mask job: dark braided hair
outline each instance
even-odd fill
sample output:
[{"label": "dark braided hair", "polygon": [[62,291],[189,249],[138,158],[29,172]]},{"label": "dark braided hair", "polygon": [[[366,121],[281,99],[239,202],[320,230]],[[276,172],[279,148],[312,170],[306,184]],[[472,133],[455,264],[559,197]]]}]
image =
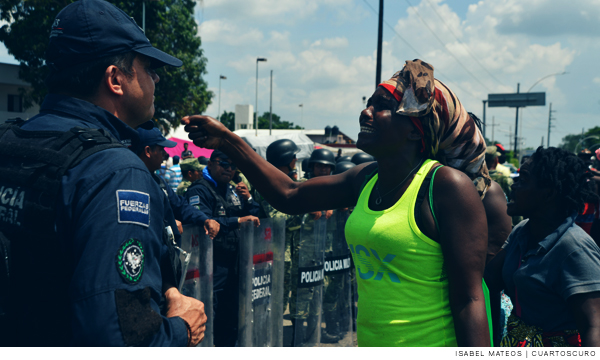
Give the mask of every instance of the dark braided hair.
[{"label": "dark braided hair", "polygon": [[555,189],[562,200],[562,204],[569,214],[575,211],[580,213],[584,210],[585,202],[598,201],[598,197],[594,192],[590,180],[592,175],[584,162],[574,154],[562,149],[552,147],[545,149],[540,146],[530,158],[528,166],[528,171],[537,178],[539,186],[547,186]]}]

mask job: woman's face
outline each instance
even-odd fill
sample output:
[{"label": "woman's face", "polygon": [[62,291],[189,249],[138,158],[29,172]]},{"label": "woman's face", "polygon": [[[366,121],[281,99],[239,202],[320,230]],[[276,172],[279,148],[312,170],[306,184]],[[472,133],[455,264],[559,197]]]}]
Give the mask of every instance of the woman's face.
[{"label": "woman's face", "polygon": [[532,162],[531,160],[524,163],[520,169],[520,175],[516,178],[514,183],[511,187],[512,191],[507,208],[507,214],[510,216],[522,216],[529,219],[533,214],[544,206],[546,197],[548,196],[547,188],[541,187],[536,176],[530,172]]},{"label": "woman's face", "polygon": [[359,119],[360,127],[360,131],[358,135],[357,148],[361,149],[376,158],[396,153],[403,150],[407,144],[407,135],[417,130],[409,118],[405,116],[397,115],[394,110],[399,106],[397,100],[384,88],[378,87],[372,96],[368,101],[366,107],[361,113]]}]

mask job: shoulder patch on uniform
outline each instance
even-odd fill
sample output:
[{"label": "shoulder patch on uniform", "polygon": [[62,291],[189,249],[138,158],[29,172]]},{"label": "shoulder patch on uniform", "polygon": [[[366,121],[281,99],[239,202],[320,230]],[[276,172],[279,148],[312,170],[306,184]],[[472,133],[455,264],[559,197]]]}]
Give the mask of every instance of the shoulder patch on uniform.
[{"label": "shoulder patch on uniform", "polygon": [[116,262],[117,270],[121,276],[127,283],[134,284],[138,283],[142,275],[144,267],[144,251],[141,243],[139,240],[131,238],[125,241],[119,248],[116,258]]},{"label": "shoulder patch on uniform", "polygon": [[147,193],[131,190],[116,190],[118,213],[118,223],[131,223],[149,227],[150,217],[150,195]]},{"label": "shoulder patch on uniform", "polygon": [[200,196],[196,195],[189,198],[189,204],[192,205],[198,205],[200,202],[199,197]]}]

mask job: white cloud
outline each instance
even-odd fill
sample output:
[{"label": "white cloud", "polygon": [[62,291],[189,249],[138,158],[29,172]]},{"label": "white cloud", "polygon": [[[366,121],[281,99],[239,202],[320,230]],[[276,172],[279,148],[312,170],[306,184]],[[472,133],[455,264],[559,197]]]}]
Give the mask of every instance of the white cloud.
[{"label": "white cloud", "polygon": [[545,0],[524,1],[514,0],[496,0],[492,1],[480,1],[477,6],[472,6],[468,9],[470,14],[475,14],[486,11],[498,21],[497,32],[507,34],[524,34],[545,37],[551,37],[562,34],[597,37],[600,32],[600,3],[596,0],[573,0],[567,1]]},{"label": "white cloud", "polygon": [[219,20],[208,20],[199,25],[198,32],[204,42],[219,42],[233,46],[250,43],[256,43],[262,41],[264,36],[262,32],[255,28],[245,29],[238,28],[235,23]]},{"label": "white cloud", "polygon": [[244,1],[234,0],[203,0],[201,7],[208,10],[213,11],[231,20],[254,21],[259,20],[263,23],[286,23],[291,19],[295,20],[302,19],[315,14],[319,9],[324,7],[331,8],[341,7],[346,8],[352,4],[353,0],[306,0],[302,1],[292,0],[248,0]]},{"label": "white cloud", "polygon": [[326,38],[321,40],[321,39],[317,40],[311,44],[311,47],[320,47],[330,49],[346,48],[348,45],[348,39],[344,37],[337,37],[335,38]]},{"label": "white cloud", "polygon": [[600,84],[600,77],[595,77],[593,80],[594,83],[596,84]]}]

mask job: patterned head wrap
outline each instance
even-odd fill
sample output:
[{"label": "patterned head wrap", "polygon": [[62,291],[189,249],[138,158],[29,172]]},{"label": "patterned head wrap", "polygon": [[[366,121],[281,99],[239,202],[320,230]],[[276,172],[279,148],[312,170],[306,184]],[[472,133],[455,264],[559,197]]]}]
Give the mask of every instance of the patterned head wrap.
[{"label": "patterned head wrap", "polygon": [[457,97],[445,84],[434,78],[434,68],[429,64],[417,59],[412,61],[406,61],[406,65],[390,79],[380,84],[394,96],[399,103],[396,113],[400,115],[408,116],[423,136],[423,151],[427,146],[430,156],[444,164],[464,172],[472,179],[482,199],[491,184],[491,180],[485,162],[486,145],[482,134]]}]

